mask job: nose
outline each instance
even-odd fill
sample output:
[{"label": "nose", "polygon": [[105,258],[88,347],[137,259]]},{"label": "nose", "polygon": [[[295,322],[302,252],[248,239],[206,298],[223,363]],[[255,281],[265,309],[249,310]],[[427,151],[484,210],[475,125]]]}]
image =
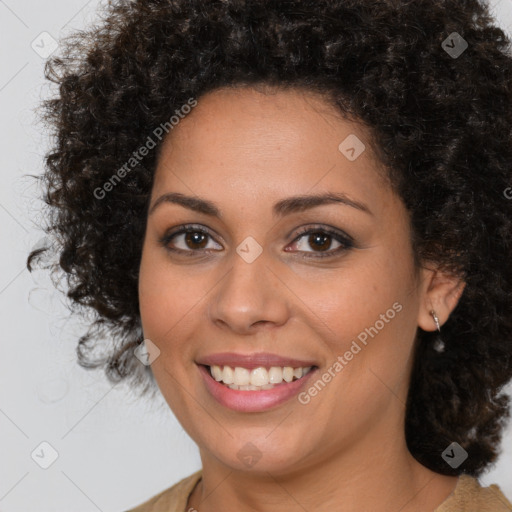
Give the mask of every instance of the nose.
[{"label": "nose", "polygon": [[232,259],[233,263],[212,294],[208,308],[210,320],[219,327],[227,328],[238,334],[250,334],[255,332],[259,329],[266,329],[282,325],[286,323],[290,310],[288,300],[287,288],[270,267],[264,251],[257,259],[250,263],[244,260],[238,253],[234,253]]}]

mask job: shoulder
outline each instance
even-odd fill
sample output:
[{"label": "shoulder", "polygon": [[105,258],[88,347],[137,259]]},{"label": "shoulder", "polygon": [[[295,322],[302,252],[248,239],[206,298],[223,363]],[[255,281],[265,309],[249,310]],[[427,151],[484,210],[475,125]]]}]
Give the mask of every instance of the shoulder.
[{"label": "shoulder", "polygon": [[495,483],[487,487],[482,487],[477,479],[468,475],[463,474],[460,477],[456,487],[453,492],[443,504],[437,508],[435,512],[512,512],[512,505]]},{"label": "shoulder", "polygon": [[201,477],[202,471],[200,470],[181,480],[171,487],[154,496],[150,499],[134,508],[125,512],[161,512],[165,510],[165,512],[185,512],[186,505],[190,494]]}]

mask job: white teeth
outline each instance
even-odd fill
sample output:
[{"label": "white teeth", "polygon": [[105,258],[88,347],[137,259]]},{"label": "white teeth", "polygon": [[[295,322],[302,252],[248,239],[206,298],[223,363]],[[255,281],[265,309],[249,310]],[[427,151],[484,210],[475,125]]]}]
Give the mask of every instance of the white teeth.
[{"label": "white teeth", "polygon": [[250,382],[250,373],[248,369],[240,367],[235,367],[234,374],[234,384],[241,386],[248,385]]},{"label": "white teeth", "polygon": [[213,377],[216,381],[220,381],[222,380],[223,372],[220,368],[219,366],[212,366],[211,369],[211,373]]},{"label": "white teeth", "polygon": [[284,367],[283,370],[283,379],[287,382],[292,382],[293,378],[293,374],[294,372],[292,367]]},{"label": "white teeth", "polygon": [[209,370],[212,376],[216,381],[221,382],[232,389],[241,390],[261,390],[272,389],[275,385],[284,382],[291,382],[295,379],[299,379],[308,373],[312,367],[300,367],[296,368],[290,367],[271,367],[268,369],[264,367],[258,367],[251,370],[241,367],[235,367],[212,365]]},{"label": "white teeth", "polygon": [[252,370],[250,376],[250,381],[253,386],[261,386],[265,385],[269,383],[268,371],[264,367],[259,367]]},{"label": "white teeth", "polygon": [[278,384],[282,382],[283,378],[283,372],[282,368],[278,367],[271,367],[268,373],[269,375],[269,382],[272,384]]},{"label": "white teeth", "polygon": [[[232,368],[228,366],[224,366],[223,370],[222,371],[222,376],[221,381],[222,381],[226,384],[233,384],[234,382],[234,372]],[[218,367],[220,371],[220,367],[216,366]]]}]

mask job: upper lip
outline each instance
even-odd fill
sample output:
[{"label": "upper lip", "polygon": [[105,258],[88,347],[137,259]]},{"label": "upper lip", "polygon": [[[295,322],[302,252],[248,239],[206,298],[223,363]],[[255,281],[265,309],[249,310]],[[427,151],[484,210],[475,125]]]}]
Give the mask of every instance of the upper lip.
[{"label": "upper lip", "polygon": [[295,367],[293,368],[315,366],[314,362],[279,355],[271,353],[261,352],[249,354],[241,354],[226,352],[212,354],[201,357],[196,360],[197,364],[208,366],[220,366],[241,367],[249,369],[253,369],[259,367]]}]

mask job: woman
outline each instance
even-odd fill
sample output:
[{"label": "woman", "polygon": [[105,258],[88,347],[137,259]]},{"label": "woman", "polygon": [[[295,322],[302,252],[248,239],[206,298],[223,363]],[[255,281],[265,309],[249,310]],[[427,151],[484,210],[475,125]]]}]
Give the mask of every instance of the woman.
[{"label": "woman", "polygon": [[[132,511],[247,510],[511,511],[512,505],[497,486],[482,487],[477,478],[496,458],[509,402],[501,390],[512,378],[512,203],[508,191],[512,190],[512,64],[509,39],[494,23],[485,6],[476,0],[356,1],[141,0],[111,3],[101,26],[70,39],[61,57],[50,60],[46,76],[59,85],[59,95],[46,103],[46,114],[57,135],[44,176],[59,260],[55,265],[67,274],[73,303],[94,309],[98,318],[79,342],[79,359],[85,367],[102,367],[113,382],[126,379],[145,393],[158,389],[200,450],[203,469],[147,501]],[[116,344],[104,359],[91,355],[104,333],[112,334]],[[27,265],[43,253],[39,249],[31,254]]]}]

